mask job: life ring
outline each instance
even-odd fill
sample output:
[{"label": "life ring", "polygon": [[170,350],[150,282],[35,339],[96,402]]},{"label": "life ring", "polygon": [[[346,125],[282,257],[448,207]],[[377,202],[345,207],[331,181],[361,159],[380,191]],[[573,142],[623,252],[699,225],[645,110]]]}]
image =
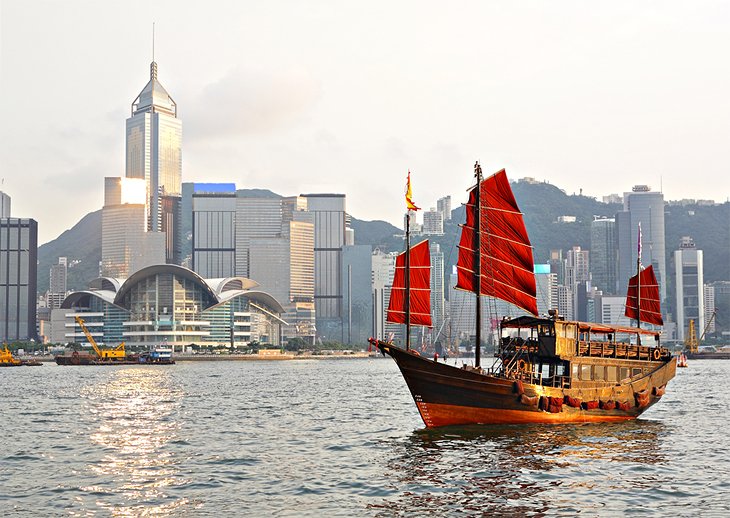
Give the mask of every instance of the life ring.
[{"label": "life ring", "polygon": [[654,360],[657,361],[661,358],[661,353],[659,349],[657,348],[655,348],[652,355]]},{"label": "life ring", "polygon": [[517,366],[519,371],[526,372],[528,371],[528,366],[526,361],[522,359],[521,358],[518,362]]}]

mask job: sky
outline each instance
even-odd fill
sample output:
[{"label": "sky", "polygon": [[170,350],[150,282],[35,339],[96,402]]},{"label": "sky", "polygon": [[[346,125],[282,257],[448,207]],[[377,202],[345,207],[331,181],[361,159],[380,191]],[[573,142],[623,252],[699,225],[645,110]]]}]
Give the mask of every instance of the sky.
[{"label": "sky", "polygon": [[566,192],[598,197],[631,190],[632,185],[647,184],[670,200],[689,198],[726,201],[730,195],[730,70],[726,53],[730,47],[730,3],[723,1],[419,1],[193,1],[0,0],[0,189],[11,196],[13,217],[31,217],[39,221],[39,243],[50,241],[103,204],[103,177],[124,175],[125,122],[132,103],[149,79],[153,21],[159,81],[176,101],[183,126],[183,182],[235,182],[238,188],[265,188],[283,195],[322,192],[345,193],[348,213],[361,220],[385,220],[401,226],[405,177],[410,169],[415,203],[424,208],[435,207],[437,198],[451,194],[453,207],[465,201],[477,159],[486,174],[505,168],[512,181],[527,176],[556,185]]}]

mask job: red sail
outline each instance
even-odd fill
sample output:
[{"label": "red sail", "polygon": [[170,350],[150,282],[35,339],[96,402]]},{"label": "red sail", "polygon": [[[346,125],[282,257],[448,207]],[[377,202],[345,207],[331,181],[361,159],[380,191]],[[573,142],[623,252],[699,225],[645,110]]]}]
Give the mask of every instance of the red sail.
[{"label": "red sail", "polygon": [[640,308],[639,321],[661,326],[663,323],[660,306],[660,301],[659,286],[653,270],[653,267],[650,265],[638,274],[630,278],[628,287],[626,303],[625,316],[637,320],[637,280],[640,287]]},{"label": "red sail", "polygon": [[[513,194],[504,169],[481,181],[480,202],[481,207],[480,238],[481,248],[480,252],[481,264],[479,294],[498,298],[513,304],[537,316],[536,289],[532,249],[522,216]],[[466,222],[462,227],[457,266],[458,279],[456,288],[475,292],[475,268],[476,186],[470,191],[469,200],[466,206]]]},{"label": "red sail", "polygon": [[[410,248],[410,325],[432,326],[430,300],[430,277],[431,269],[428,239]],[[406,251],[398,255],[396,259],[396,267],[387,314],[387,321],[394,323],[406,323],[405,309],[406,293],[405,285],[406,273]]]}]

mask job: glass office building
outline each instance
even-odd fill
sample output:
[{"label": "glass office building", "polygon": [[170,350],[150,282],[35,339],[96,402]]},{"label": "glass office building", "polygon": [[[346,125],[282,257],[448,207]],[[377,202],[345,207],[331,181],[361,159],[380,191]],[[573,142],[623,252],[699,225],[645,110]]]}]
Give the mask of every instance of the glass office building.
[{"label": "glass office building", "polygon": [[157,79],[157,64],[153,61],[150,66],[150,80],[134,101],[131,108],[131,117],[126,120],[126,177],[144,179],[146,188],[145,201],[147,231],[153,232],[163,232],[167,233],[166,246],[166,259],[168,263],[179,264],[181,257],[181,208],[180,201],[182,194],[182,122],[177,117],[177,105]]},{"label": "glass office building", "polygon": [[37,258],[37,222],[32,219],[10,218],[0,218],[0,340],[5,341],[36,339]]}]

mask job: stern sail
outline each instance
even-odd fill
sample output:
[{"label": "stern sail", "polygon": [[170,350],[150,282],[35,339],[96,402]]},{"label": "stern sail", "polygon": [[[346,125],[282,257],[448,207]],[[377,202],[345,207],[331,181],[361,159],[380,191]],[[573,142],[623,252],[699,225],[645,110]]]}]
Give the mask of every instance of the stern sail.
[{"label": "stern sail", "polygon": [[640,322],[646,322],[659,326],[663,325],[660,303],[659,285],[652,266],[650,265],[638,274],[630,278],[627,293],[625,312],[625,316]]}]

